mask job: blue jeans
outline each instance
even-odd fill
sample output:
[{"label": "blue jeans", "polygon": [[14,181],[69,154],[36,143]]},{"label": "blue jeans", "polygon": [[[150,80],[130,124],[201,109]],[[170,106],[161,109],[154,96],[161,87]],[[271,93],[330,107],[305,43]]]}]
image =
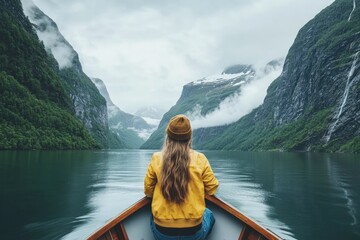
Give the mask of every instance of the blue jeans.
[{"label": "blue jeans", "polygon": [[206,208],[204,212],[202,223],[202,228],[192,236],[168,236],[161,233],[156,229],[153,217],[151,215],[151,220],[150,225],[151,229],[156,240],[205,240],[210,233],[215,222],[215,219],[213,215],[212,211]]}]

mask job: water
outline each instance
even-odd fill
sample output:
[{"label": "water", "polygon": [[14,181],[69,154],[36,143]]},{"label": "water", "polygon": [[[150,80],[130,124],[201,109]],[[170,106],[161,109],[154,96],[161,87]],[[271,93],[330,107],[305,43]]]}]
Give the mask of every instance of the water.
[{"label": "water", "polygon": [[[0,219],[1,239],[83,239],[106,222],[143,196],[143,178],[152,152],[140,150],[107,151],[34,151],[0,152]],[[263,225],[286,239],[360,239],[360,155],[350,154],[288,153],[262,152],[258,153],[205,151],[215,173],[220,182],[220,187],[217,195]]]},{"label": "water", "polygon": [[348,74],[347,80],[343,96],[342,103],[340,106],[340,108],[338,114],[336,115],[334,123],[331,126],[327,134],[326,138],[326,142],[329,142],[330,139],[332,134],[335,130],[335,128],[336,128],[342,113],[348,97],[349,91],[354,81],[351,81],[351,79],[354,73],[357,66],[357,64],[359,53],[360,51],[357,51],[354,56],[354,61],[353,59],[352,65]]},{"label": "water", "polygon": [[348,23],[350,21],[353,13],[356,7],[356,0],[353,0],[353,8],[348,18]]}]

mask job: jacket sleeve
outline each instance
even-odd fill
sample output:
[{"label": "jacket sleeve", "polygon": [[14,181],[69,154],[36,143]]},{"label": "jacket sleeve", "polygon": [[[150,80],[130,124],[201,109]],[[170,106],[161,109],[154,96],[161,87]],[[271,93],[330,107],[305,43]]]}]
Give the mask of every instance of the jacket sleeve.
[{"label": "jacket sleeve", "polygon": [[148,166],[147,172],[145,176],[144,183],[144,192],[147,197],[152,197],[154,192],[155,184],[156,186],[157,180],[156,174],[155,172],[152,163],[153,165],[154,154]]},{"label": "jacket sleeve", "polygon": [[204,170],[202,176],[203,182],[204,184],[205,194],[212,195],[214,195],[216,192],[219,185],[219,183],[214,174],[211,167],[209,162],[205,156],[206,155],[202,155],[205,159],[205,165]]}]

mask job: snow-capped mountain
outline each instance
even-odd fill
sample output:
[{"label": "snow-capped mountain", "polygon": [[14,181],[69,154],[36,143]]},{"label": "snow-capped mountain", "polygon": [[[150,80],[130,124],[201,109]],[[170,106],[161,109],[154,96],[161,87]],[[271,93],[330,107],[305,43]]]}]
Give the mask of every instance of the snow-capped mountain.
[{"label": "snow-capped mountain", "polygon": [[256,107],[261,104],[266,94],[266,89],[275,78],[279,76],[283,62],[283,59],[270,62],[264,66],[258,68],[251,65],[236,65],[226,68],[222,73],[209,76],[189,83],[184,86],[180,97],[176,104],[165,114],[160,122],[159,127],[150,137],[142,147],[145,148],[159,148],[162,144],[166,126],[170,118],[175,115],[180,113],[185,114],[191,119],[193,129],[210,127],[226,125],[236,121]]},{"label": "snow-capped mountain", "polygon": [[152,107],[145,107],[138,109],[135,113],[136,116],[140,116],[141,117],[150,125],[155,128],[157,128],[160,122],[163,115],[163,114],[167,111],[156,107],[150,106]]},{"label": "snow-capped mountain", "polygon": [[[278,76],[273,78],[265,92],[266,96],[261,99],[262,103],[236,121],[232,121],[225,125],[218,124],[221,118],[228,120],[242,109],[254,94],[248,94],[244,101],[234,101],[225,94],[223,89],[219,83],[224,84],[229,81],[224,80],[196,85],[185,85],[182,96],[177,103],[164,117],[159,128],[164,126],[170,117],[177,113],[189,111],[198,103],[199,123],[200,128],[194,130],[193,137],[194,147],[201,149],[239,150],[251,151],[255,150],[300,151],[315,151],[360,152],[360,17],[360,12],[356,5],[356,1],[337,0],[318,14],[300,29],[294,42],[288,52],[282,70]],[[160,146],[164,135],[164,129],[153,134],[143,147],[153,148]],[[246,87],[256,83],[256,79],[241,85],[241,93],[235,99],[240,100],[242,94],[251,93],[251,89]],[[225,105],[224,109],[214,101],[215,92]],[[227,104],[226,98],[234,105]],[[205,123],[209,123],[208,127],[204,127]],[[211,127],[210,123],[217,123]]]},{"label": "snow-capped mountain", "polygon": [[96,78],[92,78],[92,80],[98,89],[102,96],[106,99],[108,112],[108,117],[109,127],[111,131],[115,132],[120,139],[128,144],[128,147],[133,148],[138,148],[150,135],[154,131],[156,127],[149,124],[141,117],[130,114],[123,111],[117,106],[113,103],[110,97],[106,87],[104,83],[101,79]]}]

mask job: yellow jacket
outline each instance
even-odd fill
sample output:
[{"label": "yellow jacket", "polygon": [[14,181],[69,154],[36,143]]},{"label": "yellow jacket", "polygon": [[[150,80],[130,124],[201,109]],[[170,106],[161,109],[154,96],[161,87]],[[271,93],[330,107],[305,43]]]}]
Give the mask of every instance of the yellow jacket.
[{"label": "yellow jacket", "polygon": [[205,194],[214,195],[219,184],[217,179],[215,177],[208,161],[204,154],[191,150],[190,155],[191,155],[190,166],[190,180],[188,184],[188,193],[184,203],[178,204],[165,200],[160,189],[160,183],[162,164],[162,153],[160,152],[154,153],[148,167],[144,182],[144,192],[147,197],[152,197],[152,211],[154,218],[154,222],[159,226],[175,228],[184,228],[196,226],[202,222],[202,218],[205,208]]}]

